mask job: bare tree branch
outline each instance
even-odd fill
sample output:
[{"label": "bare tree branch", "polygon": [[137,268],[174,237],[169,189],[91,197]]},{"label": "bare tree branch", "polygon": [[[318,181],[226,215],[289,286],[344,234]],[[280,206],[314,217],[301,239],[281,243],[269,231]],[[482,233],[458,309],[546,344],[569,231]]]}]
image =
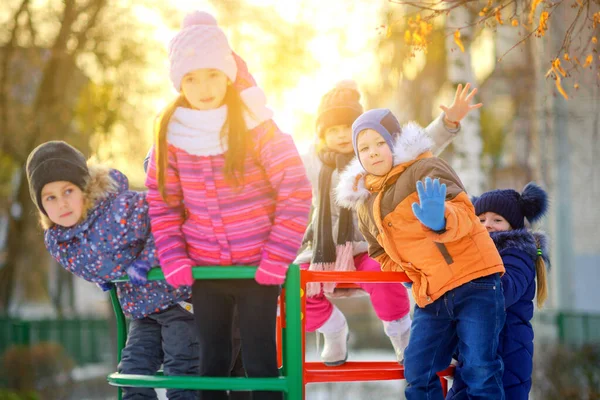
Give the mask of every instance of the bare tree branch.
[{"label": "bare tree branch", "polygon": [[520,45],[528,39],[536,32],[537,28],[530,32],[522,39],[516,43],[503,54],[498,58],[497,62],[501,62],[504,57],[511,51]]},{"label": "bare tree branch", "polygon": [[[582,13],[583,9],[583,7],[579,7],[577,14],[574,18],[571,24],[567,30],[564,37],[563,42],[561,46],[558,50],[557,54],[555,58],[559,57],[561,52],[565,51],[569,48],[571,41],[571,37],[572,33],[575,28],[577,22]],[[558,3],[556,8],[555,9],[559,7],[565,1],[563,0],[559,3]]]},{"label": "bare tree branch", "polygon": [[34,27],[32,13],[29,7],[27,7],[26,10],[28,18],[27,23],[29,30],[29,31],[31,38],[31,45],[35,48],[36,44],[37,33]]},{"label": "bare tree branch", "polygon": [[[139,117],[139,107],[145,107],[146,103],[139,100],[141,91],[138,87],[146,88],[145,82],[133,83],[136,94],[133,99],[122,89],[147,66],[146,53],[160,50],[139,45],[150,33],[153,27],[135,20],[135,12],[130,9],[120,9],[118,0],[58,0],[50,2],[51,6],[35,7],[32,0],[14,0],[3,21],[5,36],[0,44],[1,92],[3,102],[0,107],[8,116],[9,122],[1,121],[0,132],[0,151],[10,154],[9,166],[22,174],[24,162],[28,152],[39,143],[52,139],[64,139],[76,145],[85,154],[89,154],[90,138],[100,130],[110,132],[121,123],[141,132],[146,127]],[[45,255],[42,240],[32,243],[31,239],[37,232],[35,207],[30,200],[26,180],[21,180],[16,188],[9,187],[10,200],[22,206],[22,214],[9,216],[9,236],[5,266],[0,271],[0,312],[6,310],[17,281],[26,288],[21,292],[28,296],[39,286],[44,286],[42,276],[46,268],[41,257]],[[19,271],[35,262],[36,274],[23,278]],[[11,93],[15,88],[22,92],[24,101],[12,100]],[[5,126],[13,130],[18,126],[20,135],[5,135]],[[17,72],[22,72],[23,82],[13,79]],[[104,65],[97,60],[104,55],[109,59]],[[22,71],[15,71],[16,59],[23,67]],[[110,18],[111,26],[105,26],[100,22]],[[98,84],[89,80],[97,77],[104,82]],[[138,4],[147,6],[146,0],[134,0]],[[144,109],[145,116],[151,113]]]},{"label": "bare tree branch", "polygon": [[96,8],[92,12],[88,19],[87,23],[75,37],[77,41],[77,46],[73,53],[75,54],[81,51],[84,47],[86,43],[85,37],[88,33],[90,29],[94,27],[97,22],[100,12],[104,9],[106,4],[106,0],[93,0],[85,7],[86,11],[91,9],[92,3]]},{"label": "bare tree branch", "polygon": [[[429,3],[423,2],[407,1],[389,0],[390,3],[401,5],[407,5],[422,10],[430,11],[434,11],[448,12],[458,7],[466,6],[470,3],[477,2],[480,0],[467,0],[449,1],[441,0],[437,2],[433,2]],[[438,6],[444,5],[448,3],[456,3],[446,8],[435,8]]]},{"label": "bare tree branch", "polygon": [[56,57],[59,55],[57,53],[65,50],[69,36],[72,30],[72,26],[75,21],[77,16],[76,5],[75,0],[65,0],[64,2],[65,4],[62,15],[61,22],[61,26],[59,31],[54,42],[52,49],[52,57]]},{"label": "bare tree branch", "polygon": [[90,0],[85,4],[80,6],[76,11],[77,15],[85,14],[93,8],[99,6],[98,4],[104,2],[100,1],[100,2],[96,0]]},{"label": "bare tree branch", "polygon": [[[18,21],[21,15],[28,7],[29,0],[23,0],[13,17],[13,25],[9,40],[4,46],[4,54],[2,58],[2,64],[0,68],[0,131],[4,132],[8,132],[9,122],[9,116],[8,111],[9,107],[8,94],[8,87],[10,63],[14,49],[19,26]],[[6,148],[10,142],[6,139],[7,135],[2,135],[0,138],[0,150],[6,153],[11,153],[13,149]]]},{"label": "bare tree branch", "polygon": [[[61,26],[52,47],[50,57],[43,70],[40,86],[36,94],[36,98],[34,108],[34,114],[35,119],[33,127],[36,131],[41,130],[40,125],[44,122],[40,121],[40,116],[44,114],[39,112],[45,105],[53,103],[56,89],[55,80],[60,67],[64,64],[66,54],[67,43],[72,31],[72,26],[77,17],[75,0],[65,0],[61,21]],[[29,140],[24,149],[29,149],[33,147],[39,135],[33,134],[28,136]]]},{"label": "bare tree branch", "polygon": [[[493,14],[489,13],[489,14],[474,22],[460,27],[455,27],[445,28],[451,30],[453,32],[457,30],[461,30],[476,26],[490,19],[494,18]],[[499,8],[500,11],[505,8],[514,3],[516,3],[516,0],[512,0],[507,3]],[[448,36],[451,34],[447,35]]]},{"label": "bare tree branch", "polygon": [[[582,58],[592,44],[592,37],[597,36],[596,32],[592,31],[587,39],[583,37],[585,30],[590,27],[585,23],[591,22],[596,25],[595,18],[597,10],[591,9],[596,5],[600,5],[600,0],[577,0],[576,4],[569,0],[557,0],[541,2],[509,0],[504,0],[484,2],[480,0],[445,0],[421,2],[413,1],[387,0],[391,3],[411,7],[417,10],[421,20],[430,23],[442,14],[450,15],[459,7],[464,7],[471,11],[479,12],[480,18],[463,26],[446,27],[448,32],[444,37],[448,37],[458,30],[468,29],[478,25],[481,30],[494,27],[494,22],[491,26],[488,21],[498,20],[498,23],[502,23],[500,13],[509,7],[514,6],[508,17],[511,21],[522,16],[520,25],[518,22],[514,26],[521,25],[526,29],[526,35],[496,60],[500,63],[506,55],[538,32],[542,35],[548,26],[542,27],[542,21],[538,22],[537,26],[533,28],[531,18],[538,5],[544,4],[544,22],[552,24],[550,20],[553,15],[557,18],[554,12],[562,6],[567,5],[578,9],[563,37],[563,41],[554,60],[560,56],[561,52],[569,53],[576,52]],[[570,57],[576,61],[569,70],[582,66],[575,55]],[[529,22],[523,22],[528,14]],[[578,38],[577,46],[573,45]],[[402,17],[407,18],[408,14]],[[480,11],[476,9],[482,7]]]},{"label": "bare tree branch", "polygon": [[446,9],[435,8],[436,6],[441,5],[441,2],[435,3],[412,2],[410,1],[401,1],[389,0],[389,2],[399,5],[404,5],[413,7],[420,10],[431,11],[435,12],[440,11],[447,11],[457,7],[458,6],[454,6]]}]

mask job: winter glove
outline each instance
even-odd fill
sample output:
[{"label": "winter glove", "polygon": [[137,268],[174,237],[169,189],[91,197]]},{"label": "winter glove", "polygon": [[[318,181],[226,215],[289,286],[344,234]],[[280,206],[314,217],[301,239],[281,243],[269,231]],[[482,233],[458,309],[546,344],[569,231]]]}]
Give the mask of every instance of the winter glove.
[{"label": "winter glove", "polygon": [[147,283],[147,277],[148,273],[151,268],[151,266],[148,262],[136,260],[130,266],[126,268],[126,272],[129,278],[131,284],[136,285],[134,286],[139,286],[143,285]]},{"label": "winter glove", "polygon": [[110,291],[114,286],[111,282],[106,282],[104,283],[97,283],[97,286],[104,292]]},{"label": "winter glove", "polygon": [[261,261],[255,275],[255,281],[262,285],[282,285],[285,281],[288,265],[285,263],[270,260],[265,257]]},{"label": "winter glove", "polygon": [[162,269],[165,276],[165,281],[175,288],[179,288],[181,286],[193,286],[194,280],[192,274],[192,264],[187,260],[183,260],[180,262],[176,262],[168,266],[162,266]]},{"label": "winter glove", "polygon": [[445,208],[446,188],[446,184],[441,184],[437,178],[433,180],[427,176],[424,186],[422,181],[417,181],[417,191],[420,204],[416,202],[412,204],[412,209],[414,214],[421,223],[433,231],[442,231],[445,227],[446,223],[444,214]]}]

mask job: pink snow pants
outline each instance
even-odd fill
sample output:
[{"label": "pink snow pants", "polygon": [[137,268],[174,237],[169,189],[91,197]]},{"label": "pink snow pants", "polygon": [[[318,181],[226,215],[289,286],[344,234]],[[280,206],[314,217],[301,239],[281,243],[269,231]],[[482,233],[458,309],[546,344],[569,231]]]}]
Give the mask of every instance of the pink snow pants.
[{"label": "pink snow pants", "polygon": [[[370,295],[371,303],[378,318],[383,321],[393,321],[401,318],[408,314],[410,310],[410,303],[407,290],[401,283],[356,283]],[[333,311],[333,305],[324,294],[313,297],[307,297],[306,302],[306,332],[313,332],[322,326],[329,318]],[[361,253],[354,257],[355,266],[357,271],[380,271],[380,264],[376,261],[370,258],[367,253]],[[305,270],[309,268],[309,263],[299,265],[301,270]]]}]

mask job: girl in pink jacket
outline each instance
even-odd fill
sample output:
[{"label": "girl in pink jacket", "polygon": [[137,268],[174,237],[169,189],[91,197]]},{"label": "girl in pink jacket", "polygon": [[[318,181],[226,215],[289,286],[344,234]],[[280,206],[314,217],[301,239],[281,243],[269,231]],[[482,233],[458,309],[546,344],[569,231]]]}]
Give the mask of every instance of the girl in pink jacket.
[{"label": "girl in pink jacket", "polygon": [[[163,110],[156,124],[156,134],[147,177],[149,212],[159,258],[167,282],[176,287],[191,285],[201,352],[200,376],[228,376],[230,367],[232,319],[234,307],[238,307],[244,366],[249,377],[278,377],[275,337],[277,298],[289,264],[294,260],[307,223],[311,199],[311,188],[291,136],[281,132],[273,120],[264,95],[246,69],[245,63],[233,53],[224,34],[213,17],[205,12],[195,12],[185,17],[181,30],[169,43],[170,77],[180,96]],[[258,265],[255,281],[241,280],[192,280],[192,266],[210,266]],[[254,399],[282,399],[280,392],[254,392]],[[227,395],[222,391],[202,391],[201,399],[224,399]]]}]

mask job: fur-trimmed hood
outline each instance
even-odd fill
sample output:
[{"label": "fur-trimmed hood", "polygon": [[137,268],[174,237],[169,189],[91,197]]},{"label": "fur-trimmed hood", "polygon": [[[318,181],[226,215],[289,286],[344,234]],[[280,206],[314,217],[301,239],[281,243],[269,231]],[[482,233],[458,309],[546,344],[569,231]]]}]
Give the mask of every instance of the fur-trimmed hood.
[{"label": "fur-trimmed hood", "polygon": [[[367,174],[359,159],[355,158],[341,174],[339,183],[335,189],[336,199],[337,204],[343,207],[353,208],[362,203],[369,197],[370,192],[365,185],[365,178]],[[393,153],[394,158],[393,163],[393,167],[414,160],[420,155],[428,151],[431,151],[434,144],[433,140],[420,125],[414,122],[408,122],[402,129],[402,133],[395,138]]]},{"label": "fur-trimmed hood", "polygon": [[524,252],[530,256],[533,261],[538,257],[538,249],[540,249],[542,254],[541,255],[544,260],[547,267],[550,267],[548,243],[548,239],[545,233],[541,232],[532,232],[526,229],[517,229],[515,230],[495,232],[491,232],[490,235],[494,242],[498,251],[501,253],[504,249],[515,248]]},{"label": "fur-trimmed hood", "polygon": [[100,201],[104,199],[111,193],[116,194],[129,189],[128,178],[119,171],[102,165],[88,165],[90,177],[85,189],[85,196],[92,208]]}]

